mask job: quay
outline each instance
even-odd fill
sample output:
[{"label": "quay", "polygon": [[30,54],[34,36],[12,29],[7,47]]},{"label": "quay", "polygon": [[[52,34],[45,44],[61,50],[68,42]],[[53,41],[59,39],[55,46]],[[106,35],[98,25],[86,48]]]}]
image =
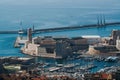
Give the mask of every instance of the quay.
[{"label": "quay", "polygon": [[[36,29],[32,30],[34,34],[35,33],[39,33],[50,32],[56,31],[69,30],[75,29],[86,28],[98,28],[107,26],[120,25],[120,22],[112,22],[108,23],[104,23],[92,24],[78,26],[74,26],[62,27],[51,28],[43,29]],[[17,31],[0,31],[0,34],[17,34],[22,32],[15,30]],[[27,33],[27,30],[23,30],[22,33]]]}]

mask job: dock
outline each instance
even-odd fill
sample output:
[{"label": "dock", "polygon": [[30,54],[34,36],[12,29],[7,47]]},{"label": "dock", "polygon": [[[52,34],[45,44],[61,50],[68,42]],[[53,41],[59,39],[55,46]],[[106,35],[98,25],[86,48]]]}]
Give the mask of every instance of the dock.
[{"label": "dock", "polygon": [[[120,25],[120,22],[109,22],[111,23],[106,23],[102,24],[104,23],[100,24],[91,24],[85,25],[75,26],[61,27],[52,28],[42,29],[35,29],[34,28],[33,33],[37,33],[35,34],[39,33],[52,32],[56,31],[69,30],[77,29],[84,28],[101,28],[107,26],[115,26],[113,25],[117,26],[115,25]],[[13,30],[15,31],[0,31],[0,34],[17,34],[20,32],[16,30],[17,31]],[[22,33],[28,33],[26,31],[28,30],[26,30]]]}]

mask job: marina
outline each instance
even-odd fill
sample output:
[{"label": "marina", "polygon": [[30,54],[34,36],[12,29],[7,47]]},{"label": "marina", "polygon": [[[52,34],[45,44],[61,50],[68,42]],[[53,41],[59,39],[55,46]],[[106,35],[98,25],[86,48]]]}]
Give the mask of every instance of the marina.
[{"label": "marina", "polygon": [[[102,61],[98,61],[96,58],[92,57],[93,60],[88,62],[84,57],[82,58],[76,59],[72,61],[61,60],[59,64],[59,61],[55,60],[55,61],[48,58],[41,58],[41,60],[39,56],[39,58],[37,57],[33,59],[32,60],[32,64],[30,59],[30,58],[13,58],[7,57],[10,59],[16,59],[24,61],[24,59],[28,62],[26,63],[28,64],[24,63],[24,64],[22,63],[21,65],[25,65],[20,67],[20,65],[17,66],[13,68],[16,69],[18,68],[20,69],[24,69],[25,66],[30,66],[27,68],[26,68],[29,72],[30,70],[32,75],[33,74],[42,75],[40,76],[45,75],[48,77],[61,76],[67,76],[79,79],[82,79],[83,77],[83,75],[95,73],[94,74],[97,72],[97,73],[99,72],[100,73],[104,72],[104,74],[107,73],[105,74],[110,74],[112,72],[117,72],[115,71],[119,70],[120,66],[120,59],[114,63],[115,62],[107,62],[103,60]],[[7,67],[5,68],[9,68],[11,67],[12,69],[14,65],[8,66],[8,64],[3,64]],[[50,62],[47,61],[51,61],[49,60],[54,61],[50,63]],[[6,59],[5,56],[4,58],[0,58],[2,59]],[[61,65],[58,68],[58,66],[60,63]],[[106,67],[104,66],[105,64],[106,66]],[[28,61],[26,60],[29,60],[30,61]]]}]

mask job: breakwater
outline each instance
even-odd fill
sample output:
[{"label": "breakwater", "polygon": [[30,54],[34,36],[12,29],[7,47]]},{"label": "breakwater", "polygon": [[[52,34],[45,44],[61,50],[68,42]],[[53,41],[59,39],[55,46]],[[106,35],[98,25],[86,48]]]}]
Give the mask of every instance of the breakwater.
[{"label": "breakwater", "polygon": [[[74,26],[62,27],[51,28],[43,29],[35,29],[34,28],[33,33],[37,33],[50,32],[56,31],[69,30],[75,29],[86,28],[98,28],[108,26],[120,25],[120,22],[111,22],[111,23],[97,24],[91,24],[78,26]],[[20,32],[16,30],[17,31],[0,31],[0,34],[16,34]],[[22,33],[27,33],[27,30],[23,30],[23,32],[21,31],[20,34],[22,32]]]},{"label": "breakwater", "polygon": [[11,31],[13,30],[9,31],[0,31],[0,34],[18,34],[18,33],[17,29],[16,31]]},{"label": "breakwater", "polygon": [[34,33],[47,32],[57,31],[66,30],[78,29],[83,28],[98,28],[107,26],[120,25],[120,22],[110,22],[112,23],[99,24],[91,24],[87,25],[75,26],[64,27],[54,28],[42,29],[38,29],[34,30]]}]

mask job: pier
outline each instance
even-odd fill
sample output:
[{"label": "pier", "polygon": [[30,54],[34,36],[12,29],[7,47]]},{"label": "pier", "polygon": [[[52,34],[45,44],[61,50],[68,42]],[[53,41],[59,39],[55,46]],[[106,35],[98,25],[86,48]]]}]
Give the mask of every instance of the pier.
[{"label": "pier", "polygon": [[[120,25],[120,22],[113,22],[107,23],[103,22],[105,23],[91,24],[78,26],[74,26],[62,27],[51,28],[43,29],[35,29],[34,28],[33,33],[38,33],[51,32],[57,31],[68,30],[78,29],[83,28],[99,28],[103,27],[108,26]],[[17,34],[20,32],[16,30],[17,31],[0,31],[0,34]],[[25,30],[21,33],[27,33],[27,30]]]}]

